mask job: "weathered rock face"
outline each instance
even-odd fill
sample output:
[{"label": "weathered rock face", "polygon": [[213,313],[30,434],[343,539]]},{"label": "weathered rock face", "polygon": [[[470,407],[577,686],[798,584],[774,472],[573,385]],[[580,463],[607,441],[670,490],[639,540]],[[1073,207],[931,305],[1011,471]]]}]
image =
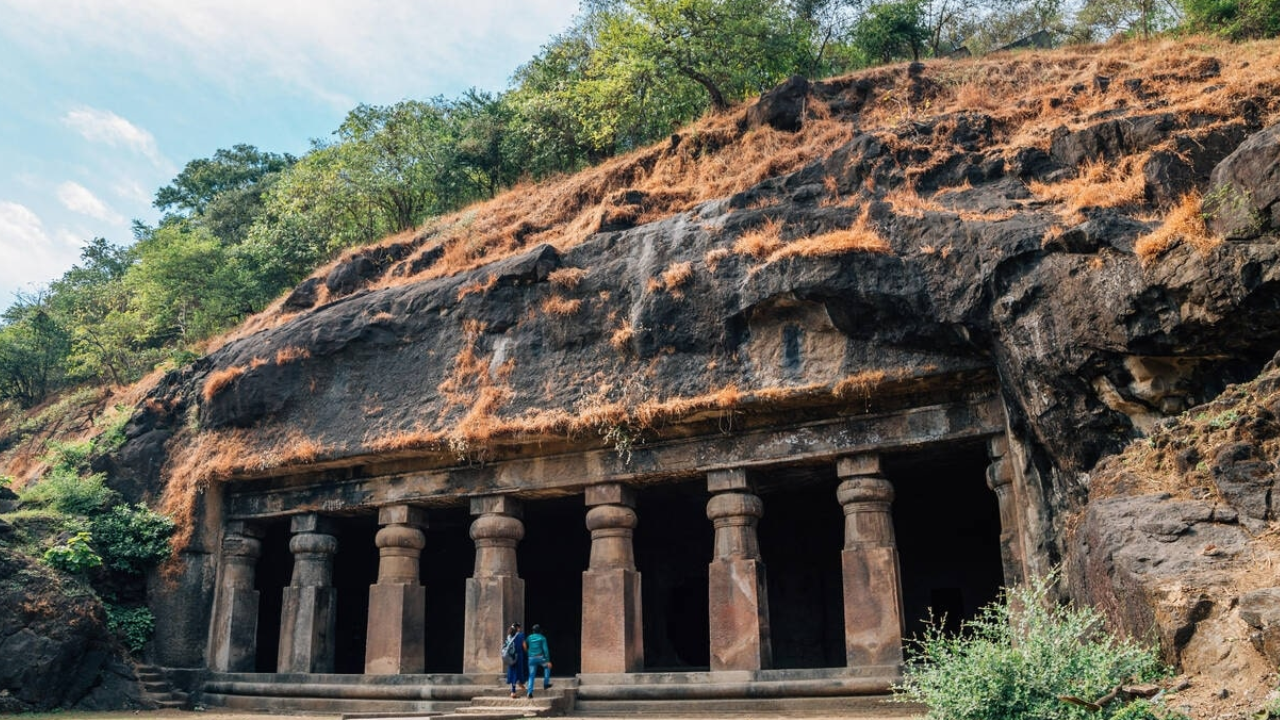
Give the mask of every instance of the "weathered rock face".
[{"label": "weathered rock face", "polygon": [[133,670],[121,660],[124,654],[106,627],[103,608],[92,593],[70,580],[60,579],[55,571],[32,564],[8,549],[0,548],[0,713],[36,712],[64,708],[91,710],[141,708],[143,704]]},{"label": "weathered rock face", "polygon": [[[1256,381],[1230,387],[1213,402],[1161,423],[1147,439],[1104,461],[1091,475],[1091,493],[1104,498],[1090,501],[1068,550],[1068,572],[1078,597],[1101,610],[1113,625],[1140,637],[1155,632],[1168,659],[1211,691],[1235,697],[1258,690],[1280,660],[1280,587],[1269,569],[1280,557],[1280,547],[1269,522],[1276,469],[1271,460],[1280,449],[1280,424],[1274,410],[1280,406],[1280,369],[1273,360]],[[1157,485],[1163,492],[1147,491]]]}]

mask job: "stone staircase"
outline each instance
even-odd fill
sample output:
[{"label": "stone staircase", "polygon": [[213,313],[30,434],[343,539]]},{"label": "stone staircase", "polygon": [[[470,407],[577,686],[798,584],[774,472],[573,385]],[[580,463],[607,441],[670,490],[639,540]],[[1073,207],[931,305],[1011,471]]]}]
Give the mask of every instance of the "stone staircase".
[{"label": "stone staircase", "polygon": [[533,698],[527,698],[522,692],[512,699],[507,689],[487,689],[472,699],[469,705],[457,709],[440,717],[450,720],[474,719],[493,720],[513,720],[520,718],[557,716],[572,712],[576,693],[576,681],[568,678],[554,678],[551,689],[545,690],[536,685]]},{"label": "stone staircase", "polygon": [[159,709],[186,709],[189,705],[189,697],[187,693],[175,690],[161,669],[151,665],[135,665],[134,670],[135,675],[141,687],[143,701],[149,705]]}]

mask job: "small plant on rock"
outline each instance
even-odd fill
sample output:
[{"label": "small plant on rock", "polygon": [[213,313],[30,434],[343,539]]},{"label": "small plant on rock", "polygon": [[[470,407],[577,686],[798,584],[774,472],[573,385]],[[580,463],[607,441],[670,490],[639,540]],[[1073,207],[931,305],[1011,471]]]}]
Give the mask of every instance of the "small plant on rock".
[{"label": "small plant on rock", "polygon": [[1103,717],[1145,718],[1165,717],[1152,711],[1141,715],[1142,707],[1129,709],[1133,702],[1107,704],[1104,715],[1061,699],[1066,696],[1090,699],[1102,697],[1122,684],[1154,679],[1164,672],[1155,649],[1106,633],[1100,615],[1093,609],[1057,605],[1048,598],[1053,576],[1005,592],[1002,599],[982,609],[976,618],[963,624],[960,634],[945,633],[940,623],[929,626],[922,636],[912,641],[913,656],[908,660],[900,690],[908,701],[922,702],[929,707],[928,718],[938,720],[1068,720]]},{"label": "small plant on rock", "polygon": [[154,632],[154,616],[146,606],[133,607],[104,602],[107,618],[108,629],[115,633],[129,650],[135,654],[142,651]]},{"label": "small plant on rock", "polygon": [[90,521],[95,545],[109,569],[127,574],[140,575],[169,557],[170,553],[169,542],[175,528],[174,522],[168,517],[150,510],[143,503],[133,505],[123,504],[112,507],[109,512],[96,516]]},{"label": "small plant on rock", "polygon": [[85,530],[74,535],[63,544],[54,546],[46,551],[43,557],[45,563],[58,570],[70,573],[83,573],[98,567],[102,566],[102,559],[91,547],[92,535]]}]

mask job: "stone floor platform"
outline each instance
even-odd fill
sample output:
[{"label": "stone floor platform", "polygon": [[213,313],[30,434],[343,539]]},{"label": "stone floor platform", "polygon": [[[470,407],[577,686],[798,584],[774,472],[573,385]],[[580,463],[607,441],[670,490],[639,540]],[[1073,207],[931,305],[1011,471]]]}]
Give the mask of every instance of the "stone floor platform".
[{"label": "stone floor platform", "polygon": [[583,674],[573,678],[554,678],[550,692],[536,687],[534,700],[510,697],[508,688],[490,675],[366,675],[239,673],[214,673],[205,681],[200,703],[240,710],[339,713],[346,720],[392,720],[396,718],[483,718],[497,720],[568,714],[596,716],[758,714],[877,716],[889,708],[907,711],[912,709],[890,701],[892,686],[901,679],[896,665],[849,670],[845,668],[714,672],[703,671],[651,672],[620,674]]}]

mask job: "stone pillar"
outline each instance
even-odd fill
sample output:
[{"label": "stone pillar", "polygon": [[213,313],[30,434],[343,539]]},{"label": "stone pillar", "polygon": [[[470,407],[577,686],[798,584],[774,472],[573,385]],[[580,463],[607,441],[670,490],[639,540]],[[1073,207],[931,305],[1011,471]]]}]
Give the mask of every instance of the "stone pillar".
[{"label": "stone pillar", "polygon": [[763,504],[759,497],[749,492],[751,488],[744,469],[708,472],[708,490],[713,494],[705,511],[715,530],[714,556],[709,566],[709,601],[710,669],[714,671],[735,670],[759,670],[769,668],[772,663],[766,575],[758,544],[757,523],[763,512]]},{"label": "stone pillar", "polygon": [[517,545],[524,535],[521,502],[517,499],[506,495],[471,498],[471,514],[477,516],[471,525],[470,536],[475,542],[476,550],[473,576],[466,581],[463,673],[502,673],[505,668],[500,653],[509,624],[522,620],[524,609],[524,583],[517,572]]},{"label": "stone pillar", "polygon": [[382,526],[375,538],[380,558],[377,582],[370,586],[365,657],[365,674],[418,674],[424,672],[425,654],[425,589],[419,581],[419,560],[426,539],[422,529],[428,526],[424,509],[406,505],[380,507],[378,521]]},{"label": "stone pillar", "polygon": [[899,562],[890,508],[894,495],[893,487],[880,473],[879,457],[873,453],[842,458],[838,461],[837,474],[843,481],[836,490],[845,515],[845,539],[842,557],[847,665],[851,667],[890,666],[896,669],[902,662],[903,617]]},{"label": "stone pillar", "polygon": [[1008,438],[1000,434],[989,441],[989,455],[992,461],[986,472],[988,486],[994,491],[997,497],[1001,525],[1000,544],[1005,586],[1010,587],[1021,585],[1024,579],[1021,539],[1013,481],[1015,476],[1012,462],[1008,455]]},{"label": "stone pillar", "polygon": [[210,637],[209,662],[210,669],[216,672],[251,672],[255,670],[257,645],[256,640],[259,615],[259,593],[255,588],[255,568],[262,551],[261,539],[264,533],[255,525],[239,521],[229,522],[222,540],[221,569]]},{"label": "stone pillar", "polygon": [[585,523],[592,536],[589,569],[583,573],[582,642],[582,669],[583,674],[635,672],[643,668],[643,631],[641,605],[641,575],[635,568],[632,533],[637,524],[633,491],[619,482],[587,486],[585,496],[589,509]]},{"label": "stone pillar", "polygon": [[328,521],[316,513],[292,516],[291,530],[294,534],[289,547],[295,558],[290,586],[284,588],[277,670],[281,673],[330,673],[334,668],[336,591],[332,584],[332,559],[337,550],[337,543]]}]

